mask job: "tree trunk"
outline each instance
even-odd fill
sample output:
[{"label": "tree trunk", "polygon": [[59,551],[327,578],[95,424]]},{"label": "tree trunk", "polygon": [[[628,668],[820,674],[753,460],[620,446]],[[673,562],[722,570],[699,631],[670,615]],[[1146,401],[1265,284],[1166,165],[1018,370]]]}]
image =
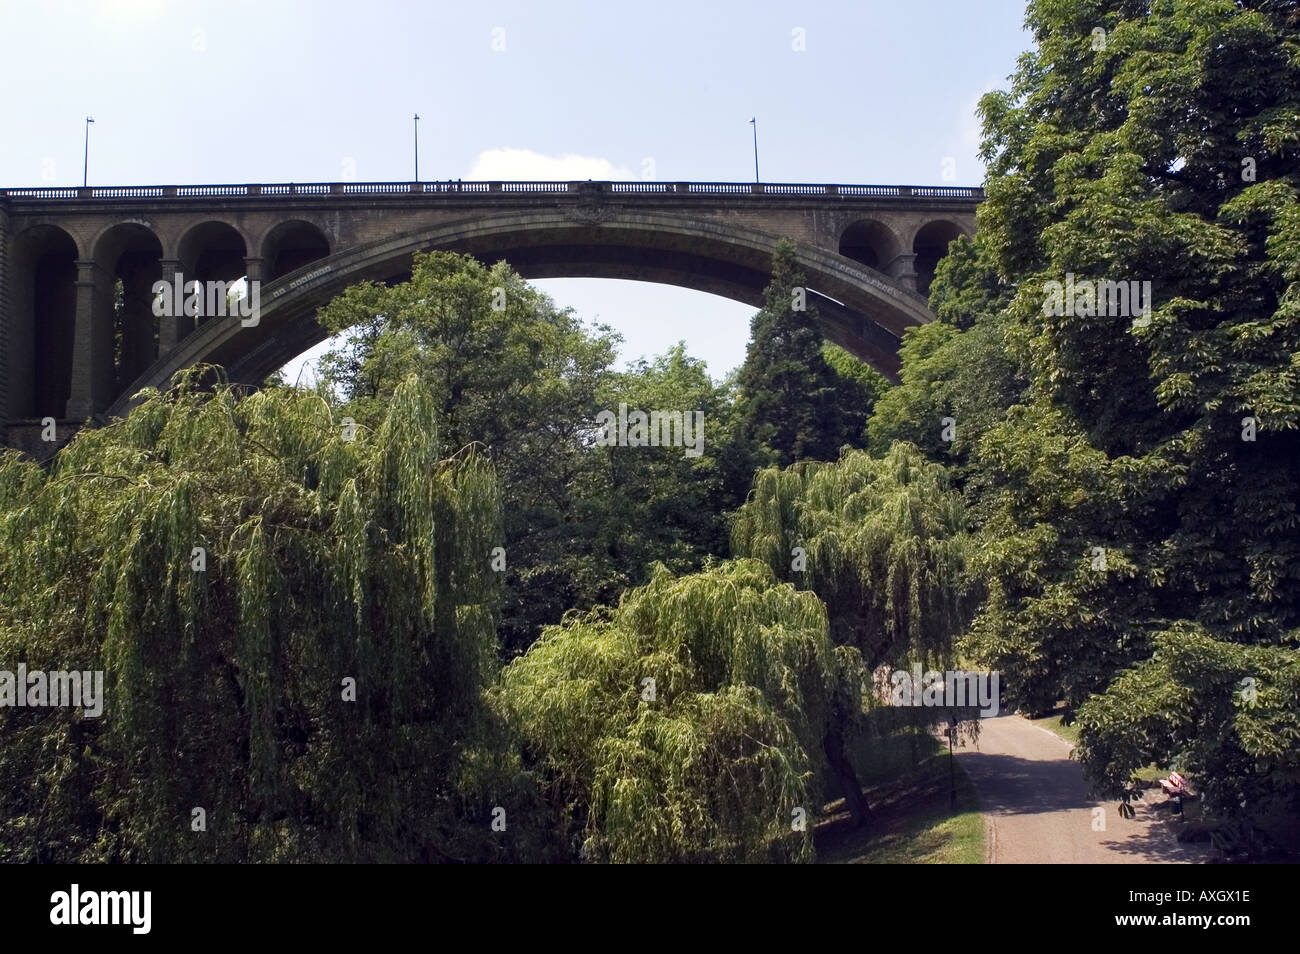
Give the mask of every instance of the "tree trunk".
[{"label": "tree trunk", "polygon": [[851,763],[845,754],[842,734],[836,729],[829,729],[824,737],[823,746],[828,761],[843,791],[846,806],[850,813],[855,828],[864,826],[870,814],[870,808],[862,792],[861,784]]}]

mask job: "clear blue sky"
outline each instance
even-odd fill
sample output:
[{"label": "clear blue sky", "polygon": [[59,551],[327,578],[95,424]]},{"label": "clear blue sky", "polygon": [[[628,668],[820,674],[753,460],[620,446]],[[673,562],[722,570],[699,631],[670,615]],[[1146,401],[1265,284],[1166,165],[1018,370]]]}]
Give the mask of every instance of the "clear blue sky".
[{"label": "clear blue sky", "polygon": [[[863,0],[855,2],[437,2],[258,0],[189,3],[183,0],[0,0],[0,186],[76,185],[82,178],[84,116],[92,115],[89,174],[93,185],[410,179],[412,172],[412,113],[419,112],[421,178],[635,178],[745,181],[754,177],[750,117],[757,115],[761,177],[766,181],[939,184],[945,157],[955,160],[955,184],[980,183],[974,104],[983,91],[1002,84],[1031,38],[1022,30],[1023,0]],[[742,360],[752,308],[701,293],[640,283],[575,279],[538,282],[558,301],[625,334],[624,358],[660,353],[680,338],[719,377]]]}]

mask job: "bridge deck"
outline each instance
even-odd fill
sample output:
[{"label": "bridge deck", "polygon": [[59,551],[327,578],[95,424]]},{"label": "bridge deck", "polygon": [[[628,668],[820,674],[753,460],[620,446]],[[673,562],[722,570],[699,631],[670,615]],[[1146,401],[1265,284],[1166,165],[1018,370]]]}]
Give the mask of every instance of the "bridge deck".
[{"label": "bridge deck", "polygon": [[46,187],[0,189],[0,195],[15,203],[68,199],[156,199],[282,197],[293,195],[365,195],[369,196],[426,194],[442,196],[491,193],[572,193],[590,190],[627,195],[731,195],[796,196],[803,199],[821,197],[917,198],[983,201],[982,187],[849,184],[614,181],[481,181],[437,180],[431,181],[250,184],[220,184],[149,186]]}]

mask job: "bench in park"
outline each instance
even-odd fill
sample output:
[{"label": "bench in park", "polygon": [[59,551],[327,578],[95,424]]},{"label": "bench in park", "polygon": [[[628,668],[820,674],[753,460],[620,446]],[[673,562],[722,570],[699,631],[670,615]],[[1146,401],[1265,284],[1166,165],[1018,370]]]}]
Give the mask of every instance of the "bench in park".
[{"label": "bench in park", "polygon": [[1172,797],[1180,797],[1184,794],[1185,786],[1185,780],[1183,776],[1175,771],[1172,771],[1167,779],[1160,779],[1159,783],[1162,789],[1167,794]]}]

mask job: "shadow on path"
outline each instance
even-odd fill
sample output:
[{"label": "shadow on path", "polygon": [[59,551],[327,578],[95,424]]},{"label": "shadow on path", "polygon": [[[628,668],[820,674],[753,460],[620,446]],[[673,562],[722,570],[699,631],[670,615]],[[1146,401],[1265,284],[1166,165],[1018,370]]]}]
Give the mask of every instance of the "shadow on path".
[{"label": "shadow on path", "polygon": [[1017,715],[1003,715],[982,721],[979,741],[956,752],[978,795],[986,826],[989,862],[999,863],[1057,863],[1076,864],[1202,862],[1208,853],[1202,846],[1180,844],[1153,804],[1162,798],[1150,795],[1136,804],[1137,814],[1132,820],[1121,817],[1116,802],[1101,802],[1089,796],[1080,764],[1069,759],[1070,743]]}]

